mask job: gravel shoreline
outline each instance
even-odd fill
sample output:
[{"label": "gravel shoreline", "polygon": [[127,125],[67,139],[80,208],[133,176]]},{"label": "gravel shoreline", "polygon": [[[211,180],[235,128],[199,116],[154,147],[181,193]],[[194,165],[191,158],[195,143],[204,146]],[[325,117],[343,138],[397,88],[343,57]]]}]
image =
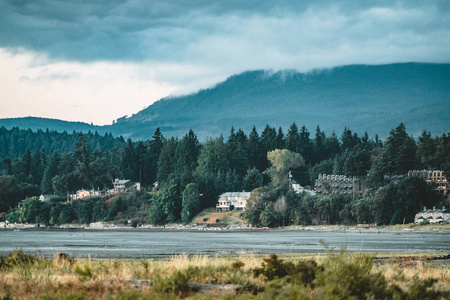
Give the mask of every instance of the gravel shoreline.
[{"label": "gravel shoreline", "polygon": [[155,231],[242,231],[307,231],[330,232],[338,232],[343,233],[347,232],[376,233],[378,234],[387,232],[391,233],[396,232],[400,233],[415,232],[439,233],[446,232],[450,233],[450,227],[444,225],[443,227],[435,226],[430,227],[426,226],[419,226],[400,228],[396,227],[376,226],[368,226],[364,225],[356,226],[339,226],[335,225],[329,226],[290,226],[275,228],[269,228],[265,227],[261,228],[242,225],[235,225],[222,227],[203,225],[194,225],[170,224],[163,226],[157,226],[146,224],[136,227],[113,224],[105,222],[99,222],[88,224],[65,224],[54,226],[47,226],[36,224],[23,224],[19,223],[15,224],[0,222],[0,230],[65,230],[69,229],[76,230],[102,230],[125,231],[132,230]]}]

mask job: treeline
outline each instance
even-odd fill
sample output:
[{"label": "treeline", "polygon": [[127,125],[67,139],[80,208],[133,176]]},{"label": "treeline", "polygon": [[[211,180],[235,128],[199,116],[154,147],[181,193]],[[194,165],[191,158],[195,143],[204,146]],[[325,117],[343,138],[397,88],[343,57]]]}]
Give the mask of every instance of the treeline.
[{"label": "treeline", "polygon": [[262,187],[254,190],[248,202],[246,215],[251,224],[255,226],[262,226],[273,227],[296,224],[306,225],[339,224],[368,224],[389,225],[413,222],[415,214],[425,206],[430,207],[444,203],[445,199],[435,191],[434,187],[421,178],[415,177],[403,177],[397,182],[391,182],[375,190],[368,190],[362,198],[355,199],[350,195],[333,194],[322,196],[312,196],[308,194],[299,194],[287,189],[275,189],[271,186]]},{"label": "treeline", "polygon": [[[113,198],[107,199],[99,197],[93,197],[68,201],[65,197],[55,198],[47,202],[42,202],[36,197],[31,197],[26,199],[21,203],[19,208],[10,211],[5,215],[5,219],[12,223],[33,223],[54,226],[52,225],[69,224],[75,222],[84,224],[88,224],[92,222],[107,221],[129,225],[136,227],[139,224],[150,222],[148,211],[151,205],[150,196],[145,192],[137,192],[120,194]],[[131,220],[131,224],[127,223]]]},{"label": "treeline", "polygon": [[[32,151],[37,150],[43,151],[46,153],[56,150],[63,153],[73,152],[78,139],[79,133],[74,132],[70,133],[66,132],[59,132],[51,130],[38,130],[34,132],[30,129],[25,130],[15,127],[9,130],[2,126],[0,129],[0,159],[14,159],[23,155],[28,150]],[[115,138],[109,133],[102,135],[96,133],[89,132],[83,135],[89,147],[95,151],[98,151],[105,147],[111,151],[114,147],[123,147],[126,142],[122,137]]]},{"label": "treeline", "polygon": [[[29,144],[23,155],[3,159],[0,180],[0,211],[5,211],[17,205],[18,201],[31,196],[56,193],[64,197],[82,188],[111,189],[114,178],[124,178],[139,182],[150,191],[156,181],[158,186],[151,195],[149,214],[153,223],[160,224],[182,220],[187,222],[201,209],[215,206],[218,195],[226,191],[250,191],[259,188],[253,196],[247,215],[253,224],[272,226],[294,223],[308,224],[313,223],[376,222],[380,224],[410,220],[412,211],[424,204],[438,203],[441,199],[425,184],[423,188],[425,198],[406,198],[399,194],[401,185],[390,182],[389,176],[406,174],[409,169],[441,169],[449,173],[450,139],[446,134],[436,138],[426,131],[416,141],[408,135],[403,124],[392,130],[384,143],[376,137],[371,138],[366,134],[360,136],[346,127],[339,137],[334,133],[328,136],[318,126],[313,137],[304,125],[299,129],[294,122],[286,133],[269,125],[259,134],[255,128],[247,135],[241,130],[232,128],[228,137],[209,138],[202,145],[192,130],[181,138],[165,138],[157,128],[151,140],[121,143],[121,139],[112,139],[113,143],[93,147],[91,138],[101,137],[97,134],[72,134],[68,140],[76,139],[73,151],[48,150],[33,148],[33,144]],[[295,181],[304,186],[313,186],[318,174],[340,174],[350,176],[366,176],[366,194],[363,199],[348,199],[342,196],[311,197],[294,194],[288,190],[287,180],[289,171]],[[413,187],[410,195],[423,195],[416,191],[423,182],[417,181]],[[397,199],[414,202],[406,211],[402,211],[404,203]],[[279,165],[285,159],[293,159],[296,163],[289,165]],[[3,129],[0,138],[12,135],[11,131]],[[385,205],[387,212],[381,216],[377,215]],[[37,136],[45,137],[48,132],[38,132]],[[30,136],[27,140],[32,143],[38,139]],[[18,131],[33,135],[30,131]],[[413,181],[405,179],[405,185]],[[274,149],[287,150],[281,152]]]}]

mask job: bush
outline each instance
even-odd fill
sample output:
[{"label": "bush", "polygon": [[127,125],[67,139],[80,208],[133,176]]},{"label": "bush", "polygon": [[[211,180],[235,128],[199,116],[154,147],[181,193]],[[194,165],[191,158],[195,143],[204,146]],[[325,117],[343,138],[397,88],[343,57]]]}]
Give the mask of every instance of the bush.
[{"label": "bush", "polygon": [[165,278],[158,276],[157,275],[155,279],[153,285],[155,291],[161,293],[174,294],[182,298],[187,297],[191,291],[191,288],[189,284],[189,280],[196,274],[200,271],[197,267],[189,267],[184,270],[175,270],[169,277]]},{"label": "bush", "polygon": [[317,284],[320,297],[325,298],[348,299],[352,298],[359,299],[364,299],[368,298],[375,299],[388,299],[390,294],[386,280],[381,273],[371,273],[373,260],[373,256],[364,255],[360,255],[356,257],[344,254],[343,250],[339,255],[329,254],[324,264],[324,271],[317,274]]},{"label": "bush", "polygon": [[432,285],[438,280],[430,278],[422,281],[416,276],[408,290],[403,290],[395,284],[389,285],[386,279],[382,273],[371,273],[374,255],[368,255],[362,254],[355,257],[350,255],[344,254],[342,250],[339,255],[329,254],[324,264],[324,271],[318,273],[316,283],[318,287],[318,291],[317,295],[322,299],[327,299],[331,298],[340,299],[413,299],[439,299],[439,293],[431,289]]},{"label": "bush", "polygon": [[252,271],[255,277],[262,275],[269,281],[279,278],[289,277],[288,281],[296,282],[305,286],[309,286],[314,287],[313,283],[316,278],[316,274],[323,271],[323,268],[318,266],[316,262],[312,260],[305,261],[301,261],[296,265],[290,262],[286,262],[281,259],[278,259],[277,255],[273,254],[268,258],[264,259],[264,261],[261,268],[257,268]]},{"label": "bush", "polygon": [[93,278],[93,273],[91,269],[88,265],[84,265],[84,267],[83,269],[78,266],[75,267],[74,270],[79,276],[80,280],[81,281],[83,282]]},{"label": "bush", "polygon": [[289,262],[285,263],[282,259],[278,259],[277,254],[272,254],[269,258],[263,259],[264,261],[262,264],[261,268],[257,268],[253,270],[254,277],[258,277],[262,274],[266,279],[270,281],[276,278],[282,278],[286,276],[291,273],[292,274],[294,270],[294,265]]},{"label": "bush", "polygon": [[258,299],[385,299],[402,299],[406,300],[421,299],[438,299],[445,296],[431,287],[438,281],[432,278],[421,280],[416,276],[406,290],[394,284],[389,284],[382,273],[373,273],[372,268],[374,256],[362,254],[358,255],[347,255],[342,250],[339,254],[329,253],[324,263],[320,266],[313,260],[299,262],[296,266],[292,263],[281,260],[275,254],[264,260],[261,267],[253,270],[254,276],[263,275],[267,280],[264,291],[258,295]]},{"label": "bush", "polygon": [[238,260],[236,262],[232,263],[231,267],[233,267],[231,268],[237,271],[239,270],[245,265],[242,261]]},{"label": "bush", "polygon": [[131,225],[133,228],[137,228],[137,227],[139,223],[140,222],[136,219],[132,219],[134,220],[131,220]]},{"label": "bush", "polygon": [[28,266],[38,261],[37,257],[33,255],[25,255],[21,249],[19,250],[15,250],[8,254],[7,258],[1,257],[0,260],[0,269],[10,269],[19,266]]}]

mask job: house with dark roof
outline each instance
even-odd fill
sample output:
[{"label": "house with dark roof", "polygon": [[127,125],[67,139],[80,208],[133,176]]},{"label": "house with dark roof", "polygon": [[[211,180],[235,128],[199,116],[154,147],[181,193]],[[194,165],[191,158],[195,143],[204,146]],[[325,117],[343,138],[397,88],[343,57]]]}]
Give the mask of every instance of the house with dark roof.
[{"label": "house with dark roof", "polygon": [[434,224],[446,224],[450,223],[450,209],[446,209],[445,207],[442,207],[442,209],[436,209],[436,207],[433,207],[433,209],[427,209],[425,206],[424,209],[416,214],[415,217],[415,221],[414,219],[415,224],[425,223]]}]

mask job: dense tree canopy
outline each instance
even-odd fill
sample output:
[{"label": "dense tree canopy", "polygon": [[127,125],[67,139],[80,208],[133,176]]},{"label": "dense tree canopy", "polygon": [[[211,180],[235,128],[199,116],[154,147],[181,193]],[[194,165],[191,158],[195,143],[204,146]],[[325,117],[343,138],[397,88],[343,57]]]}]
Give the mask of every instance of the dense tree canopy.
[{"label": "dense tree canopy", "polygon": [[[416,140],[408,134],[403,123],[393,129],[383,144],[376,135],[373,139],[365,133],[361,136],[346,127],[341,135],[333,133],[328,136],[317,126],[312,138],[306,126],[298,127],[294,122],[285,135],[282,129],[267,125],[260,134],[254,126],[248,135],[240,129],[232,128],[228,137],[207,138],[202,144],[192,129],[182,138],[165,138],[158,127],[150,141],[135,141],[94,133],[63,133],[0,128],[0,212],[11,210],[23,199],[42,194],[59,194],[61,202],[41,204],[29,200],[25,206],[28,215],[15,215],[16,219],[46,222],[50,224],[76,220],[83,222],[102,220],[115,220],[125,213],[145,214],[154,224],[180,221],[187,222],[203,208],[214,207],[220,194],[227,191],[253,191],[246,215],[253,225],[276,226],[289,224],[352,223],[358,222],[385,224],[410,222],[413,214],[423,206],[439,205],[443,201],[425,181],[408,177],[392,183],[393,176],[404,176],[411,169],[442,169],[450,176],[450,139],[448,133],[436,138],[426,131]],[[358,199],[349,199],[342,195],[314,196],[293,193],[289,188],[289,178],[304,186],[312,188],[319,173],[365,177],[367,193]],[[71,205],[63,203],[67,196],[82,188],[109,190],[115,178],[123,178],[142,183],[146,200],[134,204],[123,198],[89,200]],[[140,213],[143,204],[147,208]]]}]

